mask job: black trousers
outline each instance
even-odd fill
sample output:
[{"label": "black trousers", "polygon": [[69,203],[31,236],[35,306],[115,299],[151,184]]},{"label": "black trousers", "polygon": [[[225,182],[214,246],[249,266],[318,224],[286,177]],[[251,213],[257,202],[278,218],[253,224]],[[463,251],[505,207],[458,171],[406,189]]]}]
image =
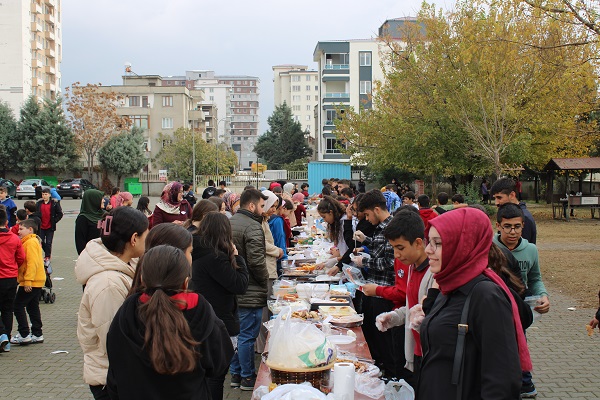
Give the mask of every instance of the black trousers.
[{"label": "black trousers", "polygon": [[110,397],[107,389],[106,386],[100,385],[94,386],[90,385],[90,390],[93,395],[95,400],[110,400]]},{"label": "black trousers", "polygon": [[395,362],[395,367],[396,367],[394,376],[399,379],[405,379],[408,383],[412,376],[412,372],[404,368],[406,362],[404,349],[405,345],[405,334],[411,334],[411,332],[406,332],[404,324],[391,329],[393,341],[392,351]]},{"label": "black trousers", "polygon": [[[395,358],[393,353],[394,341],[392,330],[381,332],[375,327],[375,319],[379,314],[393,310],[393,302],[377,297],[363,296],[362,303],[362,309],[364,316],[363,327],[363,333],[372,356],[376,363],[385,368],[385,377],[395,377],[397,371]],[[401,360],[397,360],[401,363],[402,368],[405,363]]]},{"label": "black trousers", "polygon": [[14,303],[18,285],[17,278],[2,278],[0,281],[0,335],[5,334],[10,338],[13,325],[13,321]]},{"label": "black trousers", "polygon": [[41,238],[42,242],[42,247],[44,251],[45,255],[45,257],[49,257],[51,256],[52,246],[54,234],[54,230],[50,229],[40,229],[39,236]]},{"label": "black trousers", "polygon": [[19,287],[16,296],[14,306],[14,314],[18,324],[18,331],[22,337],[26,337],[30,332],[26,311],[29,316],[32,325],[31,328],[31,333],[36,336],[42,336],[42,324],[41,315],[39,307],[39,303],[41,292],[41,288],[32,288],[31,292],[25,292],[24,287]]}]

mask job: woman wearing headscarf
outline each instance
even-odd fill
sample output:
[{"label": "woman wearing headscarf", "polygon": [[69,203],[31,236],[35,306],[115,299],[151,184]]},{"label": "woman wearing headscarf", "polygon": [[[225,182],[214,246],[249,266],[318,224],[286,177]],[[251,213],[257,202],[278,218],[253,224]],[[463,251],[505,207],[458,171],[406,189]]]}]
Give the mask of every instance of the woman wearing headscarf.
[{"label": "woman wearing headscarf", "polygon": [[101,191],[93,189],[89,189],[84,191],[79,214],[75,222],[75,244],[78,255],[84,250],[89,241],[100,237],[100,230],[98,227],[98,221],[102,219],[105,213],[104,206],[104,193]]},{"label": "woman wearing headscarf", "polygon": [[292,196],[292,199],[295,206],[294,214],[295,216],[296,222],[295,226],[302,226],[302,222],[303,216],[305,219],[307,215],[306,213],[306,209],[303,204],[304,202],[305,197],[302,193],[298,192]]},{"label": "woman wearing headscarf", "polygon": [[229,218],[230,218],[236,213],[239,208],[240,195],[236,194],[238,193],[229,192],[224,195],[223,199],[225,206],[225,215]]},{"label": "woman wearing headscarf", "polygon": [[177,182],[170,182],[164,188],[160,200],[155,207],[153,215],[153,226],[163,223],[171,222],[182,225],[186,219],[190,218],[192,210],[187,200],[183,200],[183,187],[181,183]]},{"label": "woman wearing headscarf", "polygon": [[[504,281],[488,267],[488,255],[492,241],[493,233],[489,218],[481,211],[470,208],[463,208],[440,216],[430,221],[431,226],[426,251],[429,258],[430,269],[439,285],[441,293],[424,319],[420,328],[423,356],[417,393],[418,399],[520,399],[521,370],[531,370],[532,365],[516,303]],[[466,321],[462,318],[468,310]],[[464,343],[460,343],[464,333]]]},{"label": "woman wearing headscarf", "polygon": [[118,195],[120,198],[120,206],[128,206],[128,207],[132,206],[133,202],[133,195],[129,192],[119,192]]}]

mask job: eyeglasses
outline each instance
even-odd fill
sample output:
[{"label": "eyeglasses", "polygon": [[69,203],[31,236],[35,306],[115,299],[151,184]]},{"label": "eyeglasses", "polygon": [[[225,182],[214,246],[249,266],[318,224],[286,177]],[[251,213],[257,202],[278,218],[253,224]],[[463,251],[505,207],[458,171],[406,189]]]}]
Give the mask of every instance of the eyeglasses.
[{"label": "eyeglasses", "polygon": [[523,226],[518,224],[516,225],[505,225],[501,226],[503,232],[507,234],[510,234],[513,229],[515,232],[516,233],[520,233],[522,230]]},{"label": "eyeglasses", "polygon": [[425,244],[427,248],[427,246],[431,246],[431,247],[434,252],[437,251],[438,248],[442,246],[442,243],[440,242],[432,241],[428,239],[425,239]]}]

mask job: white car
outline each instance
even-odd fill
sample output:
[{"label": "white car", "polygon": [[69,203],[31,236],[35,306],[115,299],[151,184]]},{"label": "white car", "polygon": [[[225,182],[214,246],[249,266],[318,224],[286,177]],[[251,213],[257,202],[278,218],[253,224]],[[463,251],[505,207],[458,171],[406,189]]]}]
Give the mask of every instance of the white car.
[{"label": "white car", "polygon": [[24,179],[17,187],[16,192],[16,196],[19,200],[25,197],[30,197],[31,199],[35,199],[35,188],[32,186],[34,182],[43,189],[50,189],[50,185],[46,181],[42,179]]}]

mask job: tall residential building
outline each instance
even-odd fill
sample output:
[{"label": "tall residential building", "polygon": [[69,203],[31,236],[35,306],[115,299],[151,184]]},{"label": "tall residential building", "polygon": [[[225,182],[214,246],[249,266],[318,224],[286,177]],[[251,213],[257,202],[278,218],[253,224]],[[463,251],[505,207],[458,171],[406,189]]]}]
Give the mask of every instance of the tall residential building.
[{"label": "tall residential building", "polygon": [[61,90],[61,82],[60,65],[62,57],[61,0],[11,0],[0,2],[0,99],[8,103],[18,119],[20,108],[30,95],[34,95],[40,100],[46,98],[54,100]]},{"label": "tall residential building", "polygon": [[[209,109],[198,108],[198,103],[202,103],[204,99],[203,91],[193,89],[189,90],[186,85],[170,86],[163,85],[162,78],[157,75],[125,75],[123,79],[123,85],[101,86],[99,90],[118,93],[118,106],[117,111],[119,115],[128,116],[134,125],[144,129],[145,145],[147,158],[155,158],[163,146],[168,143],[175,130],[181,127],[193,129],[205,133],[205,120],[207,114],[213,115],[213,111]],[[157,169],[163,169],[161,165],[156,164]],[[161,140],[160,132],[164,135]],[[154,167],[150,165],[150,171]]]},{"label": "tall residential building", "polygon": [[259,121],[259,85],[260,81],[258,77],[248,76],[234,76],[215,76],[220,84],[231,85],[233,90],[230,95],[231,103],[231,116],[230,120],[231,134],[231,146],[238,156],[240,169],[249,169],[252,163],[257,161],[256,154],[253,150],[258,137]]},{"label": "tall residential building", "polygon": [[275,106],[281,105],[285,102],[292,110],[293,118],[301,124],[304,131],[309,132],[312,138],[316,138],[314,118],[315,108],[319,103],[319,72],[315,70],[309,70],[306,65],[277,65],[272,67],[274,72],[274,81]]},{"label": "tall residential building", "polygon": [[[377,38],[369,39],[321,41],[317,43],[313,56],[314,61],[318,63],[318,70],[320,86],[319,101],[317,113],[317,161],[348,162],[351,158],[346,154],[341,154],[340,148],[343,144],[338,141],[334,133],[336,119],[344,116],[338,114],[336,109],[343,113],[346,108],[351,107],[358,112],[361,108],[368,109],[372,108],[371,95],[375,81],[382,81],[384,77],[381,67],[382,55],[389,51],[384,42]],[[380,35],[389,34],[394,41],[401,41],[401,26],[407,21],[414,22],[415,18],[400,18],[386,21],[379,29]]]}]

